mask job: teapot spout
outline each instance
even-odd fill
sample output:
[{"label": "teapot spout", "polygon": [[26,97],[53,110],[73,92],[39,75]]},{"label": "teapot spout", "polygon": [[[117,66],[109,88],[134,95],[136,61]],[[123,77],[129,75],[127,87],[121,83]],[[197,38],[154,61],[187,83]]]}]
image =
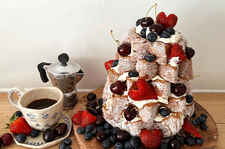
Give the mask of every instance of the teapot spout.
[{"label": "teapot spout", "polygon": [[84,75],[84,71],[80,69],[79,72],[76,73],[76,83],[77,83],[82,79]]}]

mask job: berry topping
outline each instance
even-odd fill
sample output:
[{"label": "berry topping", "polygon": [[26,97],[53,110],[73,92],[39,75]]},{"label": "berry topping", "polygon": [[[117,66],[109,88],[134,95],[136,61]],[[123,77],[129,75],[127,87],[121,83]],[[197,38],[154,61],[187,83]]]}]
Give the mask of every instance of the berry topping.
[{"label": "berry topping", "polygon": [[129,97],[134,100],[137,101],[143,100],[154,99],[158,99],[153,89],[149,83],[142,79],[138,79],[136,83],[137,83],[137,85],[138,89],[136,90],[130,90],[128,93]]},{"label": "berry topping", "polygon": [[201,114],[199,115],[205,117],[206,120],[208,118],[206,114],[202,113],[204,114]]},{"label": "berry topping", "polygon": [[140,21],[141,26],[144,27],[148,27],[154,24],[154,20],[150,17],[143,17]]},{"label": "berry topping", "polygon": [[99,98],[98,101],[99,105],[102,105],[103,103],[103,98]]},{"label": "berry topping", "polygon": [[96,108],[97,104],[98,103],[94,100],[89,101],[86,105],[86,108],[87,110],[92,109],[94,110]]},{"label": "berry topping", "polygon": [[168,143],[169,147],[169,148],[174,149],[180,149],[181,148],[181,144],[178,140],[174,139],[170,139]]},{"label": "berry topping", "polygon": [[106,139],[102,141],[102,147],[105,148],[110,148],[111,144],[110,140],[108,139]]},{"label": "berry topping", "polygon": [[183,130],[199,138],[201,138],[201,136],[198,132],[194,125],[192,123],[185,119],[182,127]]},{"label": "berry topping", "polygon": [[168,109],[164,108],[160,108],[159,112],[161,116],[162,115],[164,117],[168,116],[169,114],[170,116],[170,111]]},{"label": "berry topping", "polygon": [[164,30],[165,30],[169,27],[173,28],[176,24],[178,19],[176,15],[175,14],[171,14],[166,17],[166,14],[164,12],[160,12],[157,16],[157,22],[163,26]]},{"label": "berry topping", "polygon": [[97,106],[92,112],[93,115],[102,115],[102,107],[101,106]]},{"label": "berry topping", "polygon": [[47,142],[50,142],[54,140],[56,136],[56,134],[55,130],[53,130],[49,128],[45,130],[43,134],[43,140]]},{"label": "berry topping", "polygon": [[169,60],[173,58],[174,57],[179,57],[179,59],[178,63],[179,63],[185,60],[186,58],[185,54],[183,53],[182,48],[179,44],[175,43],[172,47],[170,51]]},{"label": "berry topping", "polygon": [[136,106],[130,105],[125,109],[124,114],[124,115],[127,121],[131,121],[132,120],[136,117],[137,113],[137,112],[135,108],[135,107]]},{"label": "berry topping", "polygon": [[175,30],[171,27],[168,27],[168,29],[167,27],[165,31],[169,33],[171,34],[169,35],[171,35],[175,34]]},{"label": "berry topping", "polygon": [[194,56],[195,52],[191,47],[185,47],[186,56],[189,60],[190,59]]},{"label": "berry topping", "polygon": [[176,135],[172,138],[178,140],[181,144],[182,146],[184,143],[184,138],[181,136],[177,134],[178,135]]},{"label": "berry topping", "polygon": [[115,146],[114,144],[114,149],[123,149],[124,148],[123,143],[120,142],[116,142]]},{"label": "berry topping", "polygon": [[120,60],[116,60],[112,63],[112,67],[116,67],[118,65],[119,61]]},{"label": "berry topping", "polygon": [[205,124],[204,123],[200,124],[200,129],[203,130],[207,130],[208,128],[209,127]]},{"label": "berry topping", "polygon": [[123,94],[125,90],[125,86],[124,83],[118,80],[118,81],[115,82],[110,85],[110,89],[112,93],[119,95]]},{"label": "berry topping", "polygon": [[31,137],[34,138],[35,138],[39,135],[40,131],[41,130],[33,129],[32,130],[30,134]]},{"label": "berry topping", "polygon": [[123,130],[117,130],[116,133],[116,140],[120,142],[125,142],[129,135],[129,133],[127,131]]},{"label": "berry topping", "polygon": [[127,74],[131,77],[137,77],[138,76],[138,72],[136,71],[131,71]]},{"label": "berry topping", "polygon": [[97,141],[102,142],[106,137],[106,135],[104,131],[100,131],[96,133],[95,137]]},{"label": "berry topping", "polygon": [[200,138],[196,137],[195,140],[196,144],[201,145],[205,142],[204,141],[203,138]]},{"label": "berry topping", "polygon": [[96,94],[92,92],[90,92],[87,96],[87,98],[89,101],[97,99],[96,98]]},{"label": "berry topping", "polygon": [[151,54],[146,54],[148,55],[144,55],[146,56],[144,57],[146,61],[151,62],[153,62],[155,60],[155,56]]},{"label": "berry topping", "polygon": [[13,138],[11,134],[10,133],[6,133],[2,135],[0,139],[1,140],[0,143],[1,141],[0,146],[1,144],[1,143],[5,146],[7,146],[11,144]]},{"label": "berry topping", "polygon": [[91,140],[92,138],[93,137],[91,132],[85,132],[84,137],[85,140]]},{"label": "berry topping", "polygon": [[195,139],[191,136],[187,136],[185,139],[185,144],[190,145],[191,146],[195,144]]},{"label": "berry topping", "polygon": [[163,33],[163,28],[161,24],[157,23],[158,24],[153,24],[150,28],[151,33],[152,32],[156,32],[159,36],[162,31]]},{"label": "berry topping", "polygon": [[104,63],[104,65],[106,70],[107,70],[111,69],[112,65],[112,64],[114,61],[115,60],[110,60]]},{"label": "berry topping", "polygon": [[69,138],[65,138],[63,141],[63,142],[66,146],[70,146],[72,144],[72,140]]},{"label": "berry topping", "polygon": [[129,43],[125,43],[121,44],[118,48],[117,51],[120,55],[124,57],[129,55],[131,52],[131,44]]},{"label": "berry topping", "polygon": [[91,132],[94,128],[94,126],[92,125],[88,125],[87,127],[86,125],[85,131],[87,132]]},{"label": "berry topping", "polygon": [[77,130],[78,134],[83,134],[85,132],[85,128],[83,127],[78,127]]},{"label": "berry topping", "polygon": [[146,30],[148,29],[144,28],[143,28],[140,33],[140,34],[142,38],[146,38]]},{"label": "berry topping", "polygon": [[26,140],[26,135],[22,134],[18,134],[16,137],[16,140],[20,143],[24,143]]},{"label": "berry topping", "polygon": [[140,25],[140,20],[142,19],[138,19],[136,22],[136,26]]},{"label": "berry topping", "polygon": [[81,127],[85,127],[89,125],[94,124],[97,118],[94,116],[88,113],[87,109],[86,111],[83,112],[82,117]]},{"label": "berry topping", "polygon": [[151,42],[157,41],[156,40],[158,36],[156,33],[152,32],[151,32],[147,35],[147,39]]},{"label": "berry topping", "polygon": [[162,140],[162,134],[161,130],[155,129],[154,129],[151,131],[149,131],[145,129],[143,129],[140,134],[140,137],[142,142],[145,146],[145,147],[149,148],[153,148],[155,149],[159,148],[160,145]]},{"label": "berry topping", "polygon": [[66,123],[61,123],[57,125],[55,129],[56,135],[60,136],[64,135],[67,129],[67,127]]},{"label": "berry topping", "polygon": [[104,124],[105,122],[105,120],[102,115],[98,115],[96,116],[97,120],[95,122],[95,126],[100,126]]},{"label": "berry topping", "polygon": [[72,122],[77,125],[80,125],[82,120],[82,115],[84,111],[80,110],[72,117]]},{"label": "berry topping", "polygon": [[169,33],[165,31],[163,31],[162,33],[161,31],[160,37],[163,38],[170,38],[170,33]]},{"label": "berry topping", "polygon": [[188,103],[192,103],[193,99],[193,96],[191,95],[186,95],[186,102]]},{"label": "berry topping", "polygon": [[182,96],[186,91],[186,86],[184,84],[178,83],[176,84],[171,84],[171,91],[174,95],[178,96]]}]

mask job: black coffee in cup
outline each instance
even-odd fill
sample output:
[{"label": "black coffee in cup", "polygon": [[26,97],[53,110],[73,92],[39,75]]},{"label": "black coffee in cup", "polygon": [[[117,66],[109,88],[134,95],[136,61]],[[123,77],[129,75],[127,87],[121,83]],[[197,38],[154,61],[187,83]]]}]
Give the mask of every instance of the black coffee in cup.
[{"label": "black coffee in cup", "polygon": [[35,109],[43,109],[51,106],[57,102],[56,100],[47,98],[42,98],[44,99],[38,99],[33,101],[26,106],[26,108]]}]

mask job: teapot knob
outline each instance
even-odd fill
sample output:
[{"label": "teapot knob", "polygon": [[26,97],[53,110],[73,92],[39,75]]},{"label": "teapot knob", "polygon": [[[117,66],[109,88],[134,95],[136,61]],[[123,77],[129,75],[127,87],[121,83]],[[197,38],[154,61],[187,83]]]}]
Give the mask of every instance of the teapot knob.
[{"label": "teapot knob", "polygon": [[69,56],[65,53],[60,54],[58,57],[59,62],[60,61],[63,66],[68,65],[66,64],[69,60]]}]

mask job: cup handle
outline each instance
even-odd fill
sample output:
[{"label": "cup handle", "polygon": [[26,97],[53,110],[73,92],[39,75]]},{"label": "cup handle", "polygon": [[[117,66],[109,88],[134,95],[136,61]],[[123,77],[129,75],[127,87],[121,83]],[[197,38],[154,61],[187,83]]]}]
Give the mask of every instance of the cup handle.
[{"label": "cup handle", "polygon": [[10,103],[11,104],[15,107],[19,109],[18,102],[18,100],[14,98],[13,94],[14,96],[14,93],[18,93],[19,100],[22,95],[23,94],[27,91],[21,87],[18,86],[14,87],[9,91],[7,96],[8,100]]}]

